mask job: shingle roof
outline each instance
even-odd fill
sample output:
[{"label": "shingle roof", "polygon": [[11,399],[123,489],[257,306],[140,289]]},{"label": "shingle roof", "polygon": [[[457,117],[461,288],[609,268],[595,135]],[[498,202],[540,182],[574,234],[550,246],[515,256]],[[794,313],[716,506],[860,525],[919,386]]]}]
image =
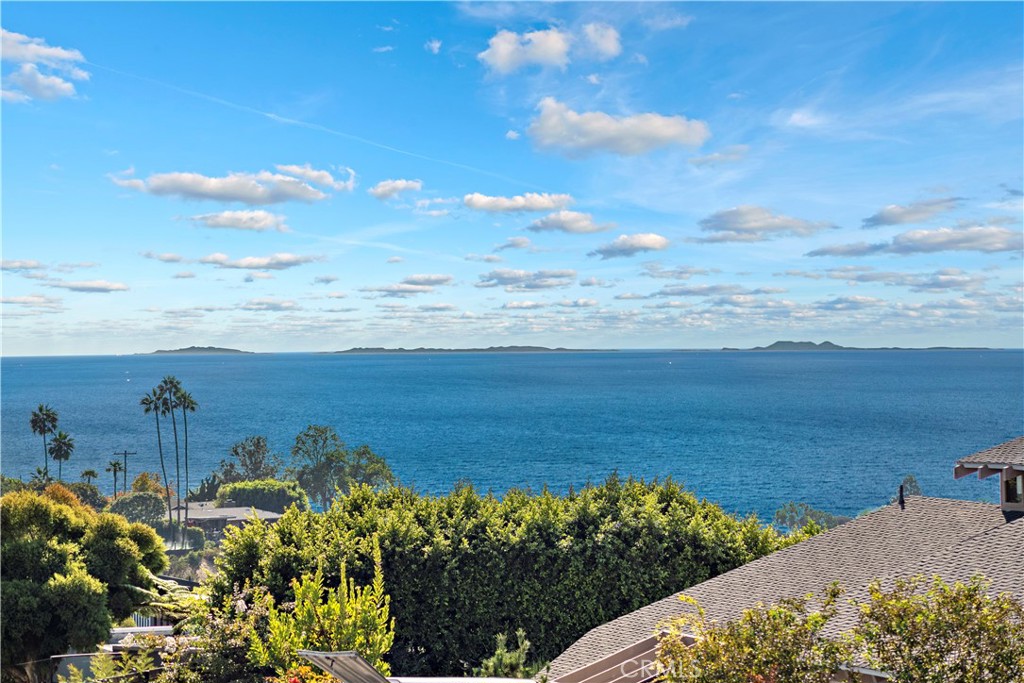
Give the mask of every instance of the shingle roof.
[{"label": "shingle roof", "polygon": [[955,464],[960,465],[977,466],[984,465],[1017,465],[1024,466],[1024,435],[990,448],[960,459]]},{"label": "shingle roof", "polygon": [[[980,552],[969,543],[981,534],[995,530],[1009,535],[992,537],[1011,542],[1020,531],[1002,532],[1008,521],[999,507],[993,504],[925,497],[907,497],[904,510],[894,503],[815,537],[762,558],[673,595],[591,630],[552,662],[550,672],[552,680],[651,636],[661,623],[690,609],[677,598],[683,593],[696,599],[711,619],[728,622],[759,602],[769,604],[786,597],[821,594],[831,581],[838,581],[847,588],[862,587],[875,578],[890,576],[909,576],[929,570],[922,564],[929,561],[955,572],[1007,574],[1007,585],[1013,585],[1013,568],[987,550]],[[1024,525],[1014,523],[1014,529],[1024,529]]]}]

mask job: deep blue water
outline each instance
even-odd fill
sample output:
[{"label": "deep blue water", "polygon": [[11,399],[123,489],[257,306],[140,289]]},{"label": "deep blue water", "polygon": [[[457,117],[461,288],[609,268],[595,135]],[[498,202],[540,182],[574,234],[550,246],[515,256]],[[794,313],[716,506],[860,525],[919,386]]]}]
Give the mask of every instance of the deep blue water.
[{"label": "deep blue water", "polygon": [[546,354],[165,356],[6,358],[0,361],[2,420],[0,466],[5,475],[27,477],[42,461],[42,442],[29,428],[29,414],[42,401],[59,411],[61,427],[76,439],[75,455],[64,467],[67,479],[90,467],[101,472],[100,487],[109,493],[111,476],[102,472],[115,450],[139,451],[129,462],[130,473],[159,469],[154,422],[138,405],[141,396],[167,374],[175,374],[201,405],[189,421],[193,481],[214,469],[236,441],[253,434],[266,435],[273,449],[286,455],[296,434],[309,424],[332,424],[349,445],[367,444],[386,457],[400,480],[426,492],[443,493],[460,479],[499,493],[512,486],[559,490],[604,478],[612,471],[649,479],[670,476],[729,510],[769,516],[785,500],[804,501],[835,512],[851,514],[886,502],[905,473],[915,474],[927,495],[996,500],[994,481],[952,480],[954,459],[1024,433],[1024,353],[1018,351],[842,352],[769,353],[677,352],[625,352]]}]

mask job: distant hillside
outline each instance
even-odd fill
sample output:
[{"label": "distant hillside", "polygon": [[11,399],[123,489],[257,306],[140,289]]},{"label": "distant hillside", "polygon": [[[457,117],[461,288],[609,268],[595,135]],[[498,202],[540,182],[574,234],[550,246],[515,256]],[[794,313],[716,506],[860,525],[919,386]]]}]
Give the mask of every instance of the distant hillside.
[{"label": "distant hillside", "polygon": [[253,352],[227,348],[215,347],[206,347],[190,346],[190,347],[171,350],[158,350],[146,355],[190,354],[196,355],[205,354],[252,354]]},{"label": "distant hillside", "polygon": [[[756,347],[745,350],[754,351],[824,351],[845,350],[868,351],[897,351],[928,350],[932,351],[943,350],[989,350],[988,347],[936,347],[918,348],[896,347],[878,347],[872,348],[840,346],[829,341],[825,341],[817,344],[809,341],[778,341],[766,347]],[[724,347],[722,351],[739,351],[744,349]]]},{"label": "distant hillside", "polygon": [[582,349],[552,348],[536,346],[502,346],[498,347],[453,349],[441,348],[426,348],[422,347],[410,349],[401,348],[365,347],[352,348],[347,350],[333,352],[340,354],[383,354],[388,353],[392,354],[461,353],[532,353],[592,351],[592,349]]}]

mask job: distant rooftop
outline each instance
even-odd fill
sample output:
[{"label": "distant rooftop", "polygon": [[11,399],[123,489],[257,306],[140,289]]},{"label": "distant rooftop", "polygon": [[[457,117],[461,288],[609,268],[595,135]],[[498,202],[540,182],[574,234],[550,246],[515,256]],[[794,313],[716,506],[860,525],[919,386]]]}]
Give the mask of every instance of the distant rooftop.
[{"label": "distant rooftop", "polygon": [[[215,507],[214,502],[191,502],[187,504],[189,519],[198,521],[208,520],[243,521],[250,518],[254,515],[261,520],[272,521],[279,519],[282,515],[280,513],[248,507],[235,506],[231,507]],[[186,505],[177,506],[184,510]]]}]

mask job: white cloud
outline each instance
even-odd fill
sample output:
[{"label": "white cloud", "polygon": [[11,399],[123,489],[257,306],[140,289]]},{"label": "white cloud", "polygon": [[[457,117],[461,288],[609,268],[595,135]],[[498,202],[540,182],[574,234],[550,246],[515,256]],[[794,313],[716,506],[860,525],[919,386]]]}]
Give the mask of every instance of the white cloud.
[{"label": "white cloud", "polygon": [[68,97],[73,97],[76,93],[74,85],[69,81],[55,75],[49,75],[41,73],[35,64],[25,63],[15,72],[6,77],[6,82],[19,90],[5,91],[14,93],[7,100],[14,102],[30,99],[37,99],[50,101]]},{"label": "white cloud", "polygon": [[497,269],[479,276],[480,280],[475,286],[485,288],[501,286],[510,292],[562,288],[570,286],[576,276],[576,271],[568,269],[531,271],[507,269]]},{"label": "white cloud", "polygon": [[694,16],[683,15],[672,13],[664,13],[645,18],[643,21],[644,25],[652,31],[660,31],[686,27],[694,20]]},{"label": "white cloud", "polygon": [[556,67],[564,69],[569,62],[569,51],[572,40],[572,36],[555,28],[528,32],[521,35],[507,30],[501,30],[490,39],[486,50],[478,54],[477,58],[486,64],[491,71],[503,75],[511,73],[525,66],[536,65],[544,67]]},{"label": "white cloud", "polygon": [[772,214],[768,209],[758,206],[744,205],[715,213],[699,221],[701,231],[714,233],[709,237],[692,240],[704,243],[731,242],[758,242],[782,236],[808,236],[835,226],[826,222],[813,222],[778,214]]},{"label": "white cloud", "polygon": [[39,294],[32,294],[26,296],[4,297],[0,299],[0,303],[7,305],[16,305],[28,308],[38,309],[59,310],[63,308],[62,303],[62,299],[55,297],[50,297]]},{"label": "white cloud", "polygon": [[463,200],[465,206],[471,209],[495,213],[502,212],[546,211],[562,209],[574,202],[572,195],[566,194],[528,193],[511,197],[489,196],[478,193],[466,194]]},{"label": "white cloud", "polygon": [[712,273],[721,272],[717,269],[709,269],[691,266],[683,266],[667,269],[663,268],[660,263],[648,263],[643,266],[647,275],[654,278],[665,279],[688,280],[695,275],[708,275]]},{"label": "white cloud", "polygon": [[588,255],[600,255],[602,260],[619,257],[627,257],[643,252],[663,250],[668,247],[670,243],[668,239],[655,233],[641,233],[630,235],[621,235],[610,243],[602,246]]},{"label": "white cloud", "polygon": [[916,202],[906,205],[888,205],[863,221],[863,226],[867,228],[873,227],[921,222],[927,220],[940,213],[951,211],[956,208],[963,199],[956,197],[948,197]]},{"label": "white cloud", "polygon": [[375,53],[388,53],[394,51],[394,46],[388,45],[381,46],[375,47],[371,50]]},{"label": "white cloud", "polygon": [[508,310],[533,310],[547,307],[546,303],[531,301],[510,301],[503,304],[502,308]]},{"label": "white cloud", "polygon": [[286,219],[285,215],[276,214],[261,210],[242,210],[240,211],[228,211],[192,216],[190,220],[201,224],[209,228],[226,228],[261,232],[271,230],[282,232],[290,232],[289,227],[285,224]]},{"label": "white cloud", "polygon": [[384,201],[395,197],[401,193],[407,191],[418,191],[422,189],[422,181],[418,180],[398,179],[389,179],[380,182],[368,190],[371,195],[380,200]]},{"label": "white cloud", "polygon": [[43,270],[47,267],[40,262],[35,260],[2,260],[0,263],[0,270],[9,271]]},{"label": "white cloud", "polygon": [[505,137],[508,140],[512,140],[512,141],[520,139],[520,133],[515,130],[511,129],[506,132]]},{"label": "white cloud", "polygon": [[456,306],[446,303],[438,303],[436,304],[424,304],[417,307],[417,309],[423,312],[447,312],[457,310]]},{"label": "white cloud", "polygon": [[353,169],[346,167],[335,169],[343,171],[349,175],[348,180],[338,180],[330,171],[314,169],[311,164],[307,163],[303,165],[274,165],[279,172],[302,179],[315,184],[340,191],[352,191],[355,186],[356,173]]},{"label": "white cloud", "polygon": [[975,226],[964,228],[953,228],[945,227],[929,230],[911,230],[895,236],[891,241],[869,244],[864,242],[824,247],[808,252],[807,256],[862,256],[880,253],[906,255],[920,253],[931,253],[945,251],[974,251],[987,253],[1006,252],[1020,252],[1024,247],[1024,235],[1017,231],[1002,227]]},{"label": "white cloud", "polygon": [[548,231],[558,231],[575,234],[583,234],[599,232],[615,227],[615,223],[595,224],[592,214],[566,210],[562,210],[539,219],[530,224],[527,229],[535,232]]},{"label": "white cloud", "polygon": [[435,55],[439,54],[442,46],[442,41],[438,39],[429,39],[424,45],[424,49],[431,53]]},{"label": "white cloud", "polygon": [[70,282],[59,280],[53,280],[45,283],[45,286],[65,289],[72,291],[90,293],[108,293],[118,291],[126,291],[129,289],[127,285],[120,283],[103,280],[81,281]]},{"label": "white cloud", "polygon": [[583,28],[583,34],[591,49],[601,61],[608,60],[621,55],[622,49],[619,32],[612,26],[601,23],[588,23]]},{"label": "white cloud", "polygon": [[194,272],[190,271],[182,271],[177,273],[172,277],[175,279],[191,279],[196,277]]},{"label": "white cloud", "polygon": [[494,248],[494,252],[498,252],[510,249],[532,249],[533,246],[529,238],[525,237],[512,237],[507,239],[504,243],[498,245]]},{"label": "white cloud", "polygon": [[587,82],[593,85],[601,85],[601,79],[598,74],[592,73],[586,77]]},{"label": "white cloud", "polygon": [[586,308],[598,306],[599,302],[595,299],[583,298],[579,298],[574,300],[561,300],[557,305],[561,307],[570,308]]},{"label": "white cloud", "polygon": [[450,275],[440,274],[416,274],[405,277],[401,282],[405,284],[436,286],[450,284],[454,278]]},{"label": "white cloud", "polygon": [[606,151],[624,155],[638,155],[672,145],[701,146],[710,136],[708,125],[701,120],[691,120],[679,115],[665,116],[654,113],[646,113],[629,116],[617,117],[601,112],[578,113],[551,97],[546,97],[538,104],[539,114],[526,130],[539,147],[560,149],[573,157],[599,151]]},{"label": "white cloud", "polygon": [[323,275],[321,276],[316,276],[313,281],[313,284],[330,284],[337,281],[338,279],[337,277],[329,275]]},{"label": "white cloud", "polygon": [[243,310],[254,311],[260,311],[275,312],[300,310],[299,306],[295,301],[272,298],[255,298],[249,300],[238,308]]},{"label": "white cloud", "polygon": [[698,167],[712,167],[728,163],[734,163],[743,160],[746,156],[749,150],[749,145],[734,145],[723,148],[720,152],[713,153],[705,156],[690,158],[689,163]]},{"label": "white cloud", "polygon": [[[252,205],[263,205],[295,200],[309,202],[325,199],[327,195],[314,187],[291,176],[261,171],[257,173],[231,173],[222,177],[211,177],[196,173],[176,172],[150,175],[145,181],[140,179],[109,176],[116,185],[159,196],[177,196],[187,199],[239,202]],[[131,175],[130,170],[119,175]]]},{"label": "white cloud", "polygon": [[396,264],[404,262],[404,258],[400,256],[392,256],[387,258],[385,262],[389,264]]},{"label": "white cloud", "polygon": [[297,255],[289,253],[276,253],[266,257],[246,257],[232,261],[227,255],[220,253],[214,253],[199,259],[199,263],[214,265],[223,268],[261,270],[283,270],[309,263],[326,260],[324,256],[302,255]]},{"label": "white cloud", "polygon": [[782,127],[805,129],[821,128],[829,122],[825,116],[807,108],[790,111],[779,111],[773,116],[773,120]]},{"label": "white cloud", "polygon": [[270,273],[259,271],[249,273],[245,276],[244,281],[248,283],[254,282],[257,280],[264,280],[275,279],[273,275]]},{"label": "white cloud", "polygon": [[402,283],[375,287],[365,287],[360,289],[360,291],[370,293],[375,293],[385,297],[406,298],[420,294],[431,293],[435,291],[433,286],[427,285],[418,285]]},{"label": "white cloud", "polygon": [[579,281],[579,285],[583,287],[608,287],[613,286],[612,283],[603,280],[599,278],[593,277],[582,279]]},{"label": "white cloud", "polygon": [[[76,92],[74,85],[69,80],[89,80],[90,74],[76,65],[86,60],[80,51],[47,45],[45,40],[1,29],[2,41],[0,52],[3,60],[20,64],[19,68],[5,78],[7,87],[3,90],[3,100],[12,103],[26,102],[32,99],[51,100],[74,96]],[[40,70],[40,65],[44,68],[45,72]]]},{"label": "white cloud", "polygon": [[465,256],[465,260],[474,262],[497,263],[504,261],[501,257],[495,254],[478,254],[472,253]]},{"label": "white cloud", "polygon": [[167,263],[178,263],[184,260],[182,256],[175,253],[157,253],[150,251],[146,251],[141,254],[144,258],[156,260]]}]

